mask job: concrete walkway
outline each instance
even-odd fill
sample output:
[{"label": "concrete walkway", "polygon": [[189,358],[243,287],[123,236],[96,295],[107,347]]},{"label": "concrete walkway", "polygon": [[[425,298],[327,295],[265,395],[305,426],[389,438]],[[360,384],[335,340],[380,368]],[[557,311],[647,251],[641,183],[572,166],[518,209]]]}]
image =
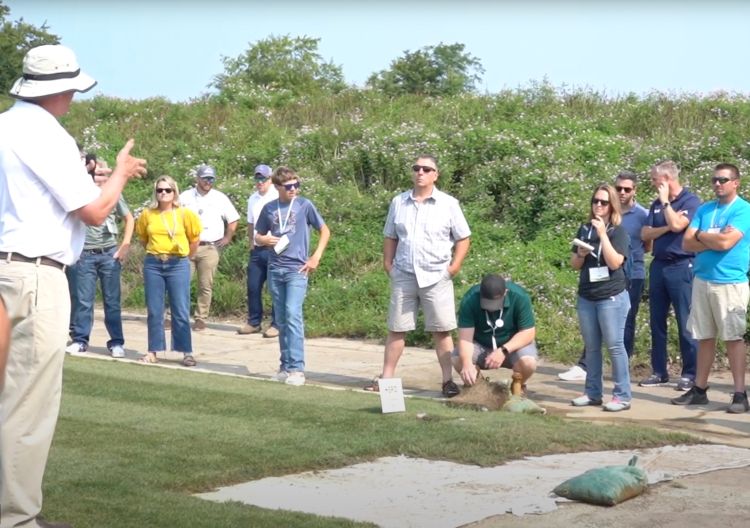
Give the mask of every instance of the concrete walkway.
[{"label": "concrete walkway", "polygon": [[[633,407],[628,411],[608,414],[597,407],[573,408],[569,401],[583,392],[583,382],[563,382],[556,377],[568,367],[542,360],[538,370],[528,383],[529,397],[552,413],[572,419],[607,422],[637,422],[669,430],[686,432],[715,443],[750,448],[750,413],[736,415],[725,413],[733,391],[730,372],[714,372],[711,377],[710,403],[705,406],[688,408],[671,405],[668,400],[680,394],[671,387],[644,388],[633,385]],[[209,323],[207,330],[193,333],[193,346],[198,366],[190,369],[266,380],[273,379],[278,369],[278,340],[263,338],[260,334],[240,335],[236,334],[237,324]],[[384,345],[366,341],[326,338],[306,339],[307,384],[358,390],[381,371]],[[440,398],[441,375],[434,351],[407,347],[398,368],[406,394],[416,397]],[[120,361],[137,361],[147,350],[147,330],[144,315],[124,314],[123,322],[126,339],[126,359]],[[97,309],[88,357],[109,359],[105,344],[108,338],[103,322],[103,313]],[[181,354],[167,352],[159,357],[158,367],[180,368]],[[487,372],[491,379],[506,379],[511,376],[508,370]],[[605,390],[611,393],[612,382],[606,378]]]}]

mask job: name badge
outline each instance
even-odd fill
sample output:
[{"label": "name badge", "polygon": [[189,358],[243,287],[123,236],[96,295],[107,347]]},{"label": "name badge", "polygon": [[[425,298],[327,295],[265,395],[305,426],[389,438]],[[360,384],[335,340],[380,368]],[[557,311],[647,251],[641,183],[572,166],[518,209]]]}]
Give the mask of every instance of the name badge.
[{"label": "name badge", "polygon": [[609,268],[606,266],[602,266],[596,267],[589,268],[589,276],[590,282],[597,282],[606,281],[610,279]]},{"label": "name badge", "polygon": [[707,233],[719,233],[721,232],[721,228],[717,227],[713,227],[706,230]]},{"label": "name badge", "polygon": [[285,234],[279,238],[278,242],[274,245],[274,250],[276,254],[280,254],[287,249],[290,243],[289,237]]}]

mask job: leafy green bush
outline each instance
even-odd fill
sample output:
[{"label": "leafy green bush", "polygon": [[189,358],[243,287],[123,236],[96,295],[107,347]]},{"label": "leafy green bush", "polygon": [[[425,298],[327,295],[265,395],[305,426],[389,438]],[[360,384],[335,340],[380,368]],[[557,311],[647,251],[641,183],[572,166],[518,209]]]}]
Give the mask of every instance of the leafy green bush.
[{"label": "leafy green bush", "polygon": [[[647,206],[654,195],[647,177],[650,165],[667,157],[677,160],[683,168],[681,180],[706,199],[712,197],[708,179],[713,165],[721,161],[735,162],[743,172],[750,170],[750,99],[740,95],[716,94],[707,97],[654,95],[609,98],[592,91],[565,91],[540,82],[524,88],[492,95],[460,95],[452,97],[386,96],[374,90],[345,89],[337,93],[278,96],[260,89],[242,100],[210,95],[182,105],[159,99],[127,101],[99,97],[76,104],[63,122],[73,134],[110,163],[128,136],[136,138],[136,154],[149,160],[149,178],[130,184],[124,193],[135,210],[149,198],[154,175],[172,174],[183,189],[192,184],[191,170],[204,161],[217,166],[217,187],[229,195],[243,216],[235,242],[224,252],[217,277],[212,314],[241,317],[245,312],[245,278],[248,252],[244,216],[247,197],[253,192],[252,169],[258,163],[293,166],[303,178],[303,193],[315,202],[333,232],[329,247],[311,283],[305,308],[308,335],[355,336],[383,338],[390,287],[382,268],[382,230],[389,202],[395,194],[412,186],[409,166],[418,152],[429,151],[438,157],[441,175],[437,185],[460,199],[473,231],[471,250],[455,282],[457,298],[490,270],[508,275],[528,289],[534,301],[541,353],[557,360],[570,361],[580,353],[581,343],[575,310],[577,275],[569,266],[569,243],[578,224],[586,218],[591,190],[599,181],[611,181],[618,171],[631,168],[642,176],[638,199]],[[136,253],[124,272],[125,303],[131,307],[144,307],[139,257]],[[637,348],[642,362],[648,362],[648,308],[644,305],[639,315]],[[411,343],[429,344],[429,336],[418,330],[409,337]]]}]

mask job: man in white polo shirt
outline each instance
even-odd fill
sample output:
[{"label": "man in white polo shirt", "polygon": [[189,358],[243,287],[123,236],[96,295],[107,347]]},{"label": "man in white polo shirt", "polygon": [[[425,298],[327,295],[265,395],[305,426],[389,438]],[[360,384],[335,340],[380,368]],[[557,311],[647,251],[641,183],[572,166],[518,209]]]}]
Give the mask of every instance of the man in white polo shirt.
[{"label": "man in white polo shirt", "polygon": [[97,82],[80,70],[74,53],[63,45],[45,45],[31,49],[23,60],[23,76],[16,81],[9,92],[18,101],[0,116],[0,294],[12,322],[10,351],[4,389],[0,397],[0,528],[64,526],[47,522],[38,517],[42,506],[42,479],[58,415],[62,385],[62,369],[70,311],[70,302],[64,268],[77,260],[83,248],[86,225],[101,225],[114,207],[128,179],[146,174],[145,161],[130,156],[133,139],[117,154],[117,164],[108,181],[98,188],[87,173],[75,141],[56,120],[68,112],[75,92],[88,92]]},{"label": "man in white polo shirt", "polygon": [[213,188],[217,175],[213,167],[203,164],[196,170],[196,187],[184,191],[180,196],[180,204],[194,211],[200,218],[203,229],[201,233],[199,247],[191,263],[191,272],[197,272],[198,292],[193,330],[199,331],[205,329],[211,303],[214,277],[220,259],[220,250],[230,243],[236,230],[239,214],[227,196],[223,193]]},{"label": "man in white polo shirt", "polygon": [[[247,323],[238,330],[239,334],[245,335],[260,332],[263,315],[262,290],[268,274],[268,266],[273,246],[256,245],[255,240],[256,232],[255,228],[261,211],[265,205],[279,197],[278,191],[271,181],[272,169],[266,164],[257,165],[254,172],[255,187],[256,191],[249,197],[247,207],[247,224],[249,243],[251,251],[247,269],[247,300],[248,312]],[[279,335],[272,305],[270,324],[263,333],[264,337],[273,338]]]}]

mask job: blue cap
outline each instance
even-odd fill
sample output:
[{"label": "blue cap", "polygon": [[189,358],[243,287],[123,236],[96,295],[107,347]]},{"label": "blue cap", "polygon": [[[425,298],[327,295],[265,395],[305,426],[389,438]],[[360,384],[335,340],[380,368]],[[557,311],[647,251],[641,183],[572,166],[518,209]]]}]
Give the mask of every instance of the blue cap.
[{"label": "blue cap", "polygon": [[202,165],[198,167],[196,174],[196,178],[206,179],[211,178],[216,179],[216,174],[214,168],[208,165]]},{"label": "blue cap", "polygon": [[256,166],[254,171],[254,175],[255,179],[260,180],[264,180],[270,178],[272,175],[272,170],[270,166],[263,164],[259,164],[261,165]]}]

